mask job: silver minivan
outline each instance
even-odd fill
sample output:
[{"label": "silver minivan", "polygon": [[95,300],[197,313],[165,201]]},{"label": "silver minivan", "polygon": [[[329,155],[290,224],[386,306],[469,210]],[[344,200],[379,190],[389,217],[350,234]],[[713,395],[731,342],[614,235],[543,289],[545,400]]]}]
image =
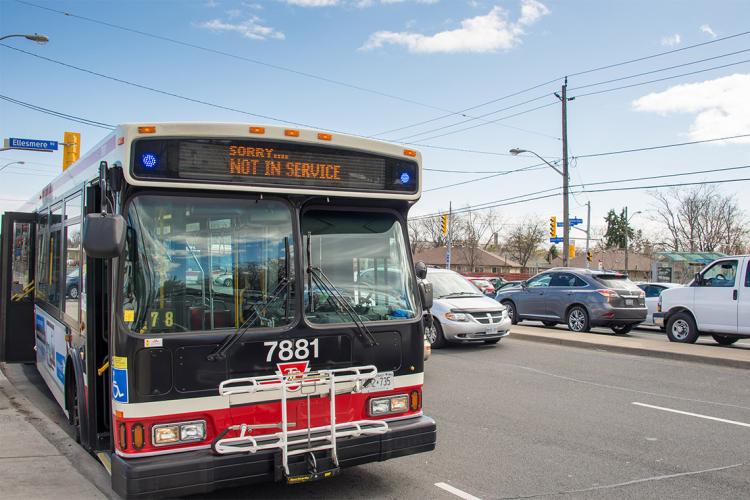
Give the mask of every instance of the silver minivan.
[{"label": "silver minivan", "polygon": [[504,306],[486,296],[465,278],[457,273],[446,269],[428,268],[426,280],[432,284],[434,301],[431,311],[433,318],[433,326],[426,330],[427,338],[433,348],[439,348],[450,342],[460,343],[471,342],[482,342],[488,344],[495,344],[510,333],[511,321]]}]

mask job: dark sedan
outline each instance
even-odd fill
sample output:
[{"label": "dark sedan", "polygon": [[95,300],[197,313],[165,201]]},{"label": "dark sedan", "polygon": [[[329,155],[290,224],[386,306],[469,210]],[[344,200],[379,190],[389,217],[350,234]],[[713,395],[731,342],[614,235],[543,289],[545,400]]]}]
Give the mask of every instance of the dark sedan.
[{"label": "dark sedan", "polygon": [[644,321],[648,312],[643,291],[623,274],[610,271],[602,271],[572,268],[555,268],[540,274],[516,286],[501,289],[496,295],[496,300],[505,305],[514,324],[523,320],[538,320],[550,327],[560,323],[566,323],[572,332],[586,332],[595,326],[610,327],[615,333],[622,334],[629,332],[634,326]]}]

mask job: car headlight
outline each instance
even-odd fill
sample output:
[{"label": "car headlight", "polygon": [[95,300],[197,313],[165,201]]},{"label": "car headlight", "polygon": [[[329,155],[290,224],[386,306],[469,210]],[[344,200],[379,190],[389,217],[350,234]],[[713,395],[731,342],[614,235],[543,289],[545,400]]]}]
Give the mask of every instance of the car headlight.
[{"label": "car headlight", "polygon": [[409,396],[403,393],[402,395],[374,398],[369,401],[369,416],[380,416],[390,414],[407,412],[409,409]]},{"label": "car headlight", "polygon": [[206,436],[206,426],[205,421],[195,421],[191,422],[170,424],[161,424],[154,426],[152,431],[153,445],[160,446],[172,444],[178,444],[203,440]]},{"label": "car headlight", "polygon": [[460,313],[448,312],[444,314],[446,318],[452,321],[467,321],[468,319],[468,315],[464,313]]}]

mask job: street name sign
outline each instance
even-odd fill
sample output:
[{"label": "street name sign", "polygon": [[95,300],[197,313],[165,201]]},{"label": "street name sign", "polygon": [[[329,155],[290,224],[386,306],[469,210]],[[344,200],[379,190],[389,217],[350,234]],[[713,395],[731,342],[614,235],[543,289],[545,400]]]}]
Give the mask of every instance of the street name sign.
[{"label": "street name sign", "polygon": [[555,237],[557,238],[550,238],[550,242],[553,243],[562,243],[564,239],[565,238],[559,237]]},{"label": "street name sign", "polygon": [[11,137],[6,139],[5,140],[5,148],[30,150],[41,151],[54,151],[58,150],[58,141],[44,140],[37,139],[15,138]]}]

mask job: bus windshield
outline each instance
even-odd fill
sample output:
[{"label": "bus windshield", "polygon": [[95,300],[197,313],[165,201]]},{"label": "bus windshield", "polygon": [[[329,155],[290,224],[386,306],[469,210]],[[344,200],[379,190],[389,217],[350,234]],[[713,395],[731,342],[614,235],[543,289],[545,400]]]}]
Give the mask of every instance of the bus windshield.
[{"label": "bus windshield", "polygon": [[[316,280],[306,278],[304,299],[306,316],[311,323],[344,323],[353,321],[352,314],[356,313],[363,322],[390,320],[402,320],[416,317],[415,288],[401,225],[393,214],[342,212],[316,210],[306,212],[302,218],[303,248],[309,248],[311,264],[316,273],[322,274],[323,281],[330,282],[335,290],[328,289]],[[352,308],[345,308],[330,292],[339,292]],[[304,265],[308,265],[307,254]]]},{"label": "bus windshield", "polygon": [[273,200],[248,200],[140,195],[131,202],[127,211],[128,229],[123,286],[123,320],[133,331],[145,334],[231,328],[236,328],[255,313],[259,317],[250,324],[251,328],[276,327],[289,324],[294,316],[293,286],[279,286],[293,277],[292,213],[285,203]]}]

